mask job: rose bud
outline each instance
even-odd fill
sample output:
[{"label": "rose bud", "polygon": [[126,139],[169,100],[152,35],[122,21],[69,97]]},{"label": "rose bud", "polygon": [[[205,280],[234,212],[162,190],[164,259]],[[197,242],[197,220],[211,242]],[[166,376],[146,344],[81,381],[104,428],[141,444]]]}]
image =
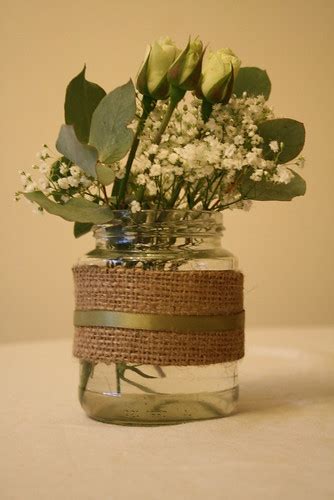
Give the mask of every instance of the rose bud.
[{"label": "rose bud", "polygon": [[181,53],[170,68],[168,72],[168,79],[170,84],[183,90],[192,90],[197,87],[201,74],[202,61],[204,53],[203,48],[203,43],[197,37],[194,41],[189,40],[186,48]]},{"label": "rose bud", "polygon": [[229,49],[222,49],[210,53],[206,61],[204,61],[203,66],[200,84],[196,93],[198,97],[203,98],[212,104],[224,102],[225,103],[227,95],[232,93],[231,85],[237,74],[241,64],[240,59]]},{"label": "rose bud", "polygon": [[168,37],[166,37],[154,42],[146,51],[145,59],[139,71],[136,85],[139,92],[146,96],[156,99],[167,99],[169,94],[169,84],[167,76],[168,71],[171,66],[180,53],[180,49],[178,49],[173,41]]}]

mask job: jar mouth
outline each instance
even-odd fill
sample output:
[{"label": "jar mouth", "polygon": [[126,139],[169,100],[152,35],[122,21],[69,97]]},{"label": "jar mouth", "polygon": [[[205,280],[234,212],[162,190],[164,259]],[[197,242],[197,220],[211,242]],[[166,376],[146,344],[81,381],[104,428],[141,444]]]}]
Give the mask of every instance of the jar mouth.
[{"label": "jar mouth", "polygon": [[113,211],[114,217],[109,222],[101,224],[96,224],[92,227],[94,231],[100,228],[104,228],[113,227],[121,221],[137,224],[156,224],[172,222],[191,221],[211,221],[221,225],[222,223],[222,212],[208,210],[172,209],[143,209],[137,212],[133,212],[128,209],[122,210],[118,209]]},{"label": "jar mouth", "polygon": [[221,235],[224,229],[222,222],[222,213],[208,210],[202,210],[176,209],[166,210],[148,209],[133,213],[129,210],[114,210],[114,218],[108,223],[94,225],[92,229],[94,235],[97,240],[104,240],[113,238],[122,239],[128,243],[143,238],[165,237],[169,240],[174,237],[194,238],[199,237],[206,238]]}]

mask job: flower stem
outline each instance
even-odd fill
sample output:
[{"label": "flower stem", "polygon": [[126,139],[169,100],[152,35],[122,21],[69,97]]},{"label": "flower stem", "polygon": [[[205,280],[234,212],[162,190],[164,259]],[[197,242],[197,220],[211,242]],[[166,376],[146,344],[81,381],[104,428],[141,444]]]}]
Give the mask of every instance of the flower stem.
[{"label": "flower stem", "polygon": [[171,100],[169,104],[165,115],[161,123],[160,128],[154,137],[152,143],[158,145],[160,144],[163,135],[167,127],[173,113],[178,103]]},{"label": "flower stem", "polygon": [[102,190],[105,200],[106,204],[109,205],[109,201],[107,193],[106,188],[103,184],[102,186]]},{"label": "flower stem", "polygon": [[115,369],[116,367],[116,391],[119,395],[121,392],[121,380],[120,369],[122,368],[122,364],[116,362]]},{"label": "flower stem", "polygon": [[173,113],[178,104],[183,98],[186,92],[186,91],[171,84],[170,89],[170,99],[168,107],[165,115],[160,126],[159,130],[154,137],[152,143],[159,145]]},{"label": "flower stem", "polygon": [[139,144],[140,140],[140,136],[142,133],[147,119],[149,115],[156,105],[156,101],[146,96],[144,96],[142,101],[143,105],[143,111],[138,123],[134,138],[128,157],[125,168],[125,175],[119,182],[115,181],[113,192],[112,194],[117,196],[117,208],[121,208],[125,198],[127,185],[133,161],[135,157]]}]

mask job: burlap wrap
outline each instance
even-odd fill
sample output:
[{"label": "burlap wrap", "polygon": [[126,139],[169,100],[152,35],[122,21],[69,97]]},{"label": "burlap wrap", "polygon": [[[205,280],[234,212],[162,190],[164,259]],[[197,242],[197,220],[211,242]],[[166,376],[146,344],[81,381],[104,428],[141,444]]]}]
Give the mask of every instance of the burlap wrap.
[{"label": "burlap wrap", "polygon": [[[243,312],[243,274],[236,271],[160,271],[118,268],[113,268],[87,265],[73,267],[75,290],[76,310],[99,310],[178,315],[228,315]],[[96,326],[75,326],[73,353],[75,357],[91,361],[108,363],[121,361],[144,364],[185,366],[192,365],[203,365],[231,361],[242,358],[244,354],[244,329],[218,331],[182,332],[116,328]]]}]

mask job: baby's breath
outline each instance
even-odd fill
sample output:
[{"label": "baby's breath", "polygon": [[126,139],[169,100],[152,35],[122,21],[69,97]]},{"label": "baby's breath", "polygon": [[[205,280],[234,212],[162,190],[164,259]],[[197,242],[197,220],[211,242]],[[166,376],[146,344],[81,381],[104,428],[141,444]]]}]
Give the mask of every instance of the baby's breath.
[{"label": "baby's breath", "polygon": [[274,113],[263,96],[252,97],[244,93],[241,99],[233,95],[228,105],[215,104],[210,118],[205,124],[202,119],[200,106],[201,101],[195,98],[188,103],[179,106],[172,117],[159,145],[152,144],[151,140],[159,129],[162,118],[166,110],[166,104],[159,102],[154,111],[147,120],[138,151],[132,167],[132,183],[135,193],[140,193],[140,198],[144,206],[150,207],[155,206],[158,200],[160,207],[214,208],[219,209],[233,205],[238,208],[249,209],[250,205],[249,201],[243,200],[240,190],[240,181],[246,173],[255,182],[259,182],[263,179],[277,183],[285,184],[291,181],[293,174],[287,167],[279,165],[279,154],[284,145],[272,140],[269,145],[272,152],[276,154],[276,159],[265,157],[263,151],[263,139],[257,131],[260,123],[274,118]]},{"label": "baby's breath", "polygon": [[[255,183],[265,181],[286,185],[293,179],[294,173],[285,165],[279,163],[280,154],[284,149],[284,144],[274,140],[267,145],[270,155],[264,154],[264,141],[259,132],[259,125],[263,122],[274,119],[274,113],[263,96],[249,96],[245,92],[241,97],[232,96],[227,105],[215,104],[209,119],[204,124],[201,112],[201,101],[193,96],[189,102],[181,102],[174,112],[158,144],[151,141],[158,133],[167,109],[167,104],[160,100],[147,118],[131,169],[124,205],[134,213],[144,208],[188,208],[221,210],[228,207],[249,210],[251,202],[242,195],[242,182],[246,176]],[[99,204],[107,202],[113,208],[113,199],[108,197],[106,189],[97,180],[86,175],[82,169],[63,157],[56,157],[45,144],[37,155],[38,161],[32,168],[40,176],[35,180],[30,173],[19,171],[24,193],[39,191],[57,203],[65,203],[74,197],[81,197]],[[117,183],[121,182],[125,175],[126,158],[112,165]],[[295,160],[294,165],[302,167],[305,159],[300,157]],[[136,121],[130,126],[136,129]],[[17,192],[16,199],[20,198]]]}]

